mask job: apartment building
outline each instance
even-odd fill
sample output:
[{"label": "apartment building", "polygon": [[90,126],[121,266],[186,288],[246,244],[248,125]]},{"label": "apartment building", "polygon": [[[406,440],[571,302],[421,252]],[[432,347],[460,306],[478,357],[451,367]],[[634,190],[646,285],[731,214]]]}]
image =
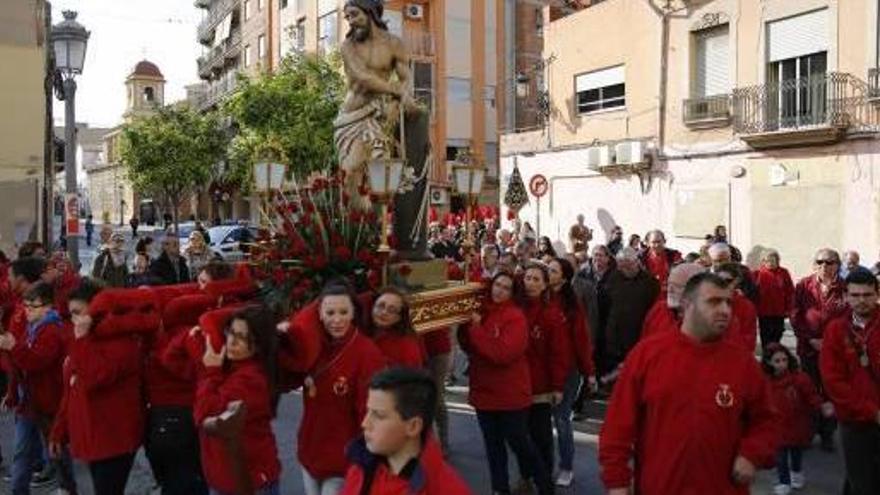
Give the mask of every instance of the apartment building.
[{"label": "apartment building", "polygon": [[866,260],[873,260],[880,247],[880,206],[876,176],[880,177],[878,62],[880,42],[877,0],[740,0],[688,1],[606,0],[569,15],[555,16],[545,7],[544,48],[550,115],[546,126],[532,132],[506,132],[501,139],[502,196],[513,167],[518,167],[525,181],[539,173],[549,178],[548,196],[523,208],[520,217],[540,226],[540,234],[563,240],[578,213],[585,213],[600,243],[615,223],[629,232],[642,234],[653,227],[665,230],[671,245],[695,251],[715,225],[727,225],[733,243],[747,249],[748,261],[755,263],[762,247],[779,248],[784,262],[800,275],[808,272],[815,248],[858,249]]},{"label": "apartment building", "polygon": [[[235,88],[237,72],[244,66],[242,31],[245,20],[245,14],[241,0],[197,0],[195,5],[203,10],[203,17],[197,29],[197,38],[204,52],[197,60],[198,76],[208,84],[203,103],[203,108],[215,107],[225,95],[229,94]],[[256,19],[247,18],[250,24],[249,35],[255,33],[252,25],[256,23]],[[253,15],[249,8],[248,14]]]}]

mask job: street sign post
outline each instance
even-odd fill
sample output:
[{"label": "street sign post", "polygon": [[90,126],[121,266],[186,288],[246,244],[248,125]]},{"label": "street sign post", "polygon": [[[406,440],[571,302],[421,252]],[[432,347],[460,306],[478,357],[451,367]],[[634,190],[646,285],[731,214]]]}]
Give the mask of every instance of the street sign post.
[{"label": "street sign post", "polygon": [[541,219],[541,197],[547,193],[549,189],[549,184],[547,178],[541,174],[537,174],[532,176],[529,182],[529,190],[536,198],[536,231],[539,238],[541,234],[540,217]]}]

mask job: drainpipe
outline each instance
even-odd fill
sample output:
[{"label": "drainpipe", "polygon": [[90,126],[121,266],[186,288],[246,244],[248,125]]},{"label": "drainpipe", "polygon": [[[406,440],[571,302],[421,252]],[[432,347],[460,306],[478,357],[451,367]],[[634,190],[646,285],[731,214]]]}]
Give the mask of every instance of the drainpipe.
[{"label": "drainpipe", "polygon": [[878,0],[876,8],[875,37],[875,62],[874,67],[875,69],[880,68],[880,0]]},{"label": "drainpipe", "polygon": [[666,124],[668,77],[668,70],[670,27],[670,16],[672,11],[670,3],[667,1],[666,7],[662,11],[662,20],[661,47],[659,94],[658,111],[658,144],[657,157],[661,159],[664,155],[664,151],[666,135]]}]

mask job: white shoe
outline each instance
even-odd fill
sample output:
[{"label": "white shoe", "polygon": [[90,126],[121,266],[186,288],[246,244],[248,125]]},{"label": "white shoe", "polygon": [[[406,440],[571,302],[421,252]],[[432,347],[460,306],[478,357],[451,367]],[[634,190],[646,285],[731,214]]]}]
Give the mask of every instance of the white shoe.
[{"label": "white shoe", "polygon": [[805,486],[805,478],[803,472],[791,472],[791,487],[794,489],[803,489]]},{"label": "white shoe", "polygon": [[789,495],[791,492],[791,486],[789,485],[782,484],[778,484],[774,486],[774,490],[773,491],[774,495]]},{"label": "white shoe", "polygon": [[573,472],[568,470],[560,470],[557,476],[555,483],[557,486],[568,487],[572,485],[573,479]]}]

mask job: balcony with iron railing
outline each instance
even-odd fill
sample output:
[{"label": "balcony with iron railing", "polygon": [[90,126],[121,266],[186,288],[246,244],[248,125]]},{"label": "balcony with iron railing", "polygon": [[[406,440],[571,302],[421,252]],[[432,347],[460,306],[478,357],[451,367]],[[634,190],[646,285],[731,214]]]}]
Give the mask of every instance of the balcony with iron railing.
[{"label": "balcony with iron railing", "polygon": [[238,70],[229,70],[216,80],[209,85],[205,97],[201,102],[201,109],[207,109],[219,105],[225,97],[234,91],[237,86],[238,78]]},{"label": "balcony with iron railing", "polygon": [[880,68],[875,68],[868,69],[868,83],[870,95],[871,98],[876,101],[880,101]]},{"label": "balcony with iron railing", "polygon": [[868,84],[849,74],[832,72],[736,89],[733,93],[733,131],[754,148],[827,143],[839,140],[847,133],[876,132],[880,129],[880,115],[876,106],[870,104],[871,90]]},{"label": "balcony with iron railing", "polygon": [[214,30],[224,18],[234,10],[239,4],[237,0],[215,0],[209,7],[207,16],[202,20],[197,29],[198,39],[200,43],[210,43],[214,36]]},{"label": "balcony with iron railing", "polygon": [[722,94],[704,97],[685,99],[683,102],[683,120],[685,125],[691,128],[702,129],[716,127],[723,127],[729,125],[731,121],[731,96],[728,94]]},{"label": "balcony with iron railing", "polygon": [[219,72],[226,64],[227,60],[236,58],[240,54],[241,48],[241,35],[240,31],[233,31],[228,38],[209,50],[207,53],[197,59],[197,64],[199,76],[204,79],[210,78],[213,72]]}]

